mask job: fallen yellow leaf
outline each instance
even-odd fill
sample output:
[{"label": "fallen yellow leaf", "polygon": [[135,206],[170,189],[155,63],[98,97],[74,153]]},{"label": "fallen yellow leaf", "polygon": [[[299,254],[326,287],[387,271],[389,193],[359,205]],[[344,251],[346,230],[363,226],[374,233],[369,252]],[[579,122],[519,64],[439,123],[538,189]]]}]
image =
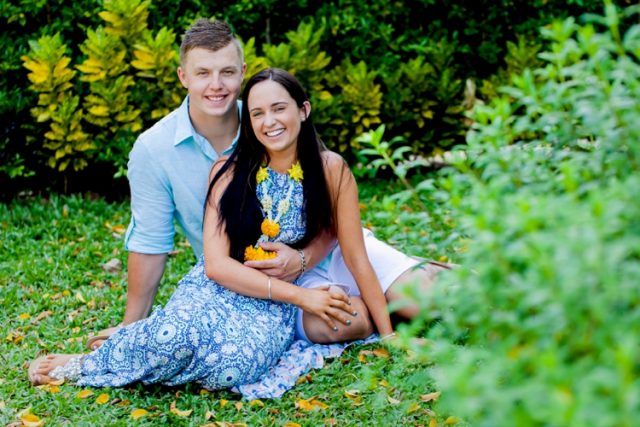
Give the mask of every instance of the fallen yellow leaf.
[{"label": "fallen yellow leaf", "polygon": [[390,396],[387,396],[387,398],[388,402],[392,405],[396,405],[400,403],[401,403],[401,401]]},{"label": "fallen yellow leaf", "polygon": [[450,416],[444,421],[445,425],[453,425],[459,423],[459,421],[456,417],[452,416]]},{"label": "fallen yellow leaf", "polygon": [[120,224],[119,224],[112,227],[111,230],[112,231],[119,234],[123,234],[126,230],[126,228],[124,225]]},{"label": "fallen yellow leaf", "polygon": [[288,422],[284,424],[284,427],[301,427],[301,425],[297,423],[293,422]]},{"label": "fallen yellow leaf", "polygon": [[35,387],[39,388],[38,389],[52,393],[58,393],[61,391],[59,385],[43,384]]},{"label": "fallen yellow leaf", "polygon": [[258,399],[254,399],[249,402],[249,405],[253,407],[254,406],[264,407],[266,405],[262,401]]},{"label": "fallen yellow leaf", "polygon": [[389,358],[390,356],[389,352],[386,349],[382,348],[377,348],[373,350],[373,354],[378,357],[381,358]]},{"label": "fallen yellow leaf", "polygon": [[12,331],[6,336],[5,340],[9,342],[14,342],[12,343],[17,344],[20,342],[24,339],[24,335],[21,332],[17,331]]},{"label": "fallen yellow leaf", "polygon": [[136,409],[131,412],[130,417],[135,420],[136,420],[147,415],[148,415],[149,412],[147,410],[143,409]]},{"label": "fallen yellow leaf", "polygon": [[222,407],[226,406],[229,402],[228,400],[224,399],[220,399],[220,406]]},{"label": "fallen yellow leaf", "polygon": [[44,420],[39,420],[41,419],[37,416],[29,413],[26,413],[22,415],[21,414],[20,419],[24,426],[31,427],[39,427],[43,425],[44,424]]},{"label": "fallen yellow leaf", "polygon": [[312,382],[312,376],[310,375],[306,375],[299,377],[296,381],[296,385],[300,385],[300,384],[308,382]]},{"label": "fallen yellow leaf", "polygon": [[183,417],[189,417],[193,411],[193,409],[187,410],[183,410],[177,409],[176,405],[176,401],[175,400],[171,403],[170,408],[170,412],[178,416]]},{"label": "fallen yellow leaf", "polygon": [[366,356],[373,354],[373,352],[369,350],[362,350],[359,352],[358,359],[361,363],[365,363],[366,361]]},{"label": "fallen yellow leaf", "polygon": [[356,389],[351,389],[353,390],[346,390],[344,393],[345,396],[352,399],[358,397],[360,393],[360,391]]},{"label": "fallen yellow leaf", "polygon": [[298,400],[295,404],[296,408],[302,409],[306,411],[310,411],[316,409],[316,408],[324,410],[324,409],[328,408],[328,405],[314,398],[308,400],[302,399]]},{"label": "fallen yellow leaf", "polygon": [[35,319],[32,320],[31,323],[34,324],[47,317],[54,313],[51,312],[53,311],[47,310],[38,314]]},{"label": "fallen yellow leaf", "polygon": [[412,402],[409,406],[406,411],[408,414],[412,413],[420,409],[420,405],[416,402]]},{"label": "fallen yellow leaf", "polygon": [[379,381],[379,385],[386,388],[390,386],[390,384],[384,379],[383,379]]},{"label": "fallen yellow leaf", "polygon": [[314,406],[319,408],[323,410],[328,408],[329,406],[323,402],[317,399],[313,399],[311,402]]},{"label": "fallen yellow leaf", "polygon": [[435,392],[434,392],[426,394],[420,396],[420,399],[424,402],[428,402],[437,400],[441,394],[441,392],[437,391]]},{"label": "fallen yellow leaf", "polygon": [[437,420],[434,418],[432,418],[429,423],[429,426],[427,427],[437,427]]},{"label": "fallen yellow leaf", "polygon": [[27,313],[23,313],[18,316],[20,320],[25,320],[30,318],[30,315]]},{"label": "fallen yellow leaf", "polygon": [[243,405],[243,403],[241,402],[236,402],[234,406],[235,406],[236,410],[239,411],[242,409]]},{"label": "fallen yellow leaf", "polygon": [[205,415],[205,420],[207,420],[207,421],[216,416],[210,411],[207,411]]},{"label": "fallen yellow leaf", "polygon": [[199,393],[202,397],[203,396],[210,394],[210,391],[206,389],[200,389]]},{"label": "fallen yellow leaf", "polygon": [[97,404],[102,405],[108,402],[109,401],[109,397],[108,394],[104,393],[101,393],[97,398],[95,402]]},{"label": "fallen yellow leaf", "polygon": [[76,394],[76,397],[80,399],[84,399],[93,395],[94,395],[94,391],[85,389],[80,391]]}]

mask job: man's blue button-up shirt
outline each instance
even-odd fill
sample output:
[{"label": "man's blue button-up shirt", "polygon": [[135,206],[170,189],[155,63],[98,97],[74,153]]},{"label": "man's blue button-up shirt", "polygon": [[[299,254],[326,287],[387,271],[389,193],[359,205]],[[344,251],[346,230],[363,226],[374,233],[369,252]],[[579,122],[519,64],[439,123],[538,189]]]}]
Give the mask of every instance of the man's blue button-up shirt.
[{"label": "man's blue button-up shirt", "polygon": [[[149,129],[139,136],[129,156],[128,175],[131,192],[131,220],[125,238],[125,246],[127,250],[146,254],[158,254],[167,253],[172,250],[175,231],[174,217],[185,233],[197,258],[202,254],[202,228],[205,198],[208,187],[208,180],[210,169],[219,156],[206,139],[195,131],[188,114],[188,96],[180,107],[166,116]],[[239,136],[239,129],[233,143],[223,154],[230,154]],[[238,100],[238,112],[242,105]]]}]

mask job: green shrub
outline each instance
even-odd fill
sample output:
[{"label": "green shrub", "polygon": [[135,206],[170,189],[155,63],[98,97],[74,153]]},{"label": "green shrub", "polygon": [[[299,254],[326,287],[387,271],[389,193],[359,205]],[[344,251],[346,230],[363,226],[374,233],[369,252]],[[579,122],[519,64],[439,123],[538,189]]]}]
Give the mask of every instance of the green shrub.
[{"label": "green shrub", "polygon": [[[489,79],[495,88],[506,73],[490,78],[499,69],[513,70],[512,64],[503,62],[508,43],[518,34],[538,44],[537,27],[552,17],[572,15],[599,7],[601,0],[537,0],[454,2],[446,7],[432,0],[364,2],[353,0],[329,2],[285,2],[281,0],[244,0],[217,6],[200,0],[139,2],[81,0],[71,3],[58,0],[17,2],[0,1],[0,42],[5,48],[0,54],[0,118],[4,128],[0,136],[0,185],[10,178],[33,175],[32,184],[43,186],[80,176],[72,170],[90,164],[92,171],[107,170],[106,180],[116,171],[122,176],[128,151],[137,133],[134,129],[148,127],[165,112],[177,106],[184,93],[175,77],[175,51],[180,40],[175,39],[197,17],[226,18],[246,43],[250,71],[255,71],[268,63],[293,69],[312,93],[316,118],[327,143],[353,161],[359,147],[356,137],[384,122],[391,137],[402,136],[414,153],[427,154],[462,142],[468,123],[462,115],[473,103],[473,79]],[[99,40],[89,41],[88,33],[102,34],[112,54],[118,49],[126,51],[120,75],[89,83],[81,74],[76,75],[70,94],[78,97],[78,114],[74,116],[97,149],[82,151],[72,150],[56,160],[53,150],[45,146],[51,123],[39,123],[28,112],[37,105],[38,93],[28,90],[29,82],[20,58],[30,55],[28,42],[59,34],[74,71],[93,55],[88,47]],[[106,106],[115,111],[107,117],[92,114],[89,110],[103,112]],[[352,81],[338,79],[343,73],[354,73]],[[528,55],[519,55],[516,62],[526,61]],[[57,172],[65,164],[74,166]],[[373,90],[355,95],[352,91]],[[53,163],[56,172],[46,170]],[[369,95],[372,108],[365,105]]]},{"label": "green shrub", "polygon": [[459,415],[473,425],[499,426],[562,425],[634,426],[640,413],[640,367],[637,356],[640,340],[640,199],[637,194],[640,182],[640,25],[629,26],[628,20],[637,20],[638,6],[620,12],[608,1],[605,16],[591,16],[583,26],[571,18],[542,29],[550,47],[540,55],[542,66],[513,77],[504,94],[486,106],[476,106],[473,131],[468,134],[466,148],[457,153],[454,170],[448,170],[436,186],[450,191],[450,203],[461,233],[469,239],[468,251],[458,257],[462,267],[442,280],[428,297],[422,299],[424,317],[412,327],[414,332],[438,318],[428,333],[429,343],[416,349],[427,362],[442,394],[436,409]]}]

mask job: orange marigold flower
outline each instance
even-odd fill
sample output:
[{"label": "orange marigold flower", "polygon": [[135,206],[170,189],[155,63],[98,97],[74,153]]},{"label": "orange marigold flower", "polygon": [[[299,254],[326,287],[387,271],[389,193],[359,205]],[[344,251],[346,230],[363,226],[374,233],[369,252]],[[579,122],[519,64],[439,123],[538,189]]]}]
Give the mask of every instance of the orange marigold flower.
[{"label": "orange marigold flower", "polygon": [[265,235],[271,238],[273,238],[277,236],[278,235],[280,231],[280,227],[278,223],[272,220],[268,219],[264,219],[261,225],[261,232]]},{"label": "orange marigold flower", "polygon": [[244,254],[245,261],[274,259],[278,254],[274,251],[265,251],[264,248],[252,246],[251,245],[246,247]]}]

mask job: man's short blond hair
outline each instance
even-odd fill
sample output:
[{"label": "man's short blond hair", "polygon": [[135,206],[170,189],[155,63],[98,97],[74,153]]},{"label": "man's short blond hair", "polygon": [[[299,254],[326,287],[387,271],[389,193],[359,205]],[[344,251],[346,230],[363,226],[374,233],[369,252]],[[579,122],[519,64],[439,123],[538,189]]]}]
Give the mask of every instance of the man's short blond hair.
[{"label": "man's short blond hair", "polygon": [[184,66],[187,53],[194,48],[203,48],[215,52],[226,47],[231,43],[235,43],[241,62],[244,62],[242,47],[239,41],[233,33],[229,25],[224,21],[205,19],[203,18],[196,21],[184,34],[180,48],[180,62]]}]

